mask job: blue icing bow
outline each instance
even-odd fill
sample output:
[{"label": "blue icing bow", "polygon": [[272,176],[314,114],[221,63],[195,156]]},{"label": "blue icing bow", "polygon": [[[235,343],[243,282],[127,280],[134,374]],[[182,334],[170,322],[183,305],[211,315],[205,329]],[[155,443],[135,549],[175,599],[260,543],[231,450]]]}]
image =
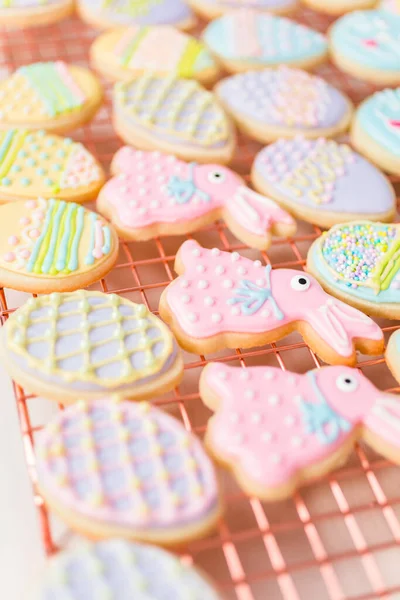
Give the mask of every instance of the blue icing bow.
[{"label": "blue icing bow", "polygon": [[177,204],[185,204],[190,201],[196,193],[204,202],[210,202],[210,195],[197,187],[194,182],[194,168],[197,164],[193,162],[188,165],[189,169],[189,179],[184,179],[175,175],[171,176],[167,186],[168,194],[173,197]]},{"label": "blue icing bow", "polygon": [[322,393],[318,387],[315,374],[310,371],[307,375],[316,394],[320,402],[319,404],[309,403],[302,399],[299,405],[306,428],[308,434],[315,434],[320,442],[325,445],[330,444],[336,441],[342,431],[347,433],[351,428],[351,424],[345,419],[335,412],[327,402]]},{"label": "blue icing bow", "polygon": [[254,314],[269,300],[272,306],[275,316],[278,320],[282,320],[284,315],[278,306],[272,294],[270,279],[271,265],[265,266],[266,272],[266,281],[267,287],[262,287],[249,280],[240,280],[240,286],[234,290],[235,296],[227,300],[227,303],[231,305],[240,304],[240,308],[243,315],[249,316]]}]

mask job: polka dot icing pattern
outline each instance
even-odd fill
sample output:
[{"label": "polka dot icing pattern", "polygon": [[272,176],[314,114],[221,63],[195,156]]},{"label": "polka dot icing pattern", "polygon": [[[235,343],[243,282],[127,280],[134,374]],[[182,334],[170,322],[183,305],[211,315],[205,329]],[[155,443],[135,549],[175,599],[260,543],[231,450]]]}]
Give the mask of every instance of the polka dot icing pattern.
[{"label": "polka dot icing pattern", "polygon": [[87,10],[97,15],[105,24],[114,25],[154,25],[158,24],[175,25],[179,25],[193,19],[193,14],[190,8],[181,0],[80,0],[80,5],[87,6]]},{"label": "polka dot icing pattern", "polygon": [[[234,230],[244,230],[246,235],[256,236],[260,238],[260,244],[264,247],[269,244],[269,232],[277,225],[287,226],[294,231],[295,224],[292,218],[269,199],[250,190],[239,176],[228,168],[217,165],[201,165],[194,163],[189,164],[177,159],[173,156],[154,152],[141,152],[127,146],[119,150],[113,160],[113,170],[122,172],[109,181],[102,189],[99,202],[100,213],[104,202],[106,206],[105,211],[116,224],[125,228],[142,229],[156,223],[175,224],[189,223],[211,212],[211,219],[226,214],[229,223],[235,222]],[[214,214],[219,208],[221,215]]]},{"label": "polka dot icing pattern", "polygon": [[[300,375],[269,367],[236,368],[212,362],[203,371],[200,384],[202,399],[216,412],[208,426],[208,444],[212,452],[233,468],[240,482],[247,482],[248,491],[258,490],[260,495],[280,497],[290,495],[301,480],[308,479],[307,469],[327,459],[340,450],[350,437],[356,439],[363,436],[365,427],[367,441],[369,432],[378,435],[380,439],[397,447],[400,428],[400,404],[394,395],[382,393],[365,377],[357,370],[341,366],[327,367]],[[214,401],[208,400],[211,394]],[[382,452],[377,441],[378,451]]]},{"label": "polka dot icing pattern", "polygon": [[82,107],[86,100],[85,94],[72,75],[67,64],[61,61],[36,63],[21,67],[9,78],[0,83],[0,98],[1,102],[0,113],[0,122],[12,122],[21,118],[21,112],[26,114],[28,121],[45,119],[67,114]]},{"label": "polka dot icing pattern", "polygon": [[85,600],[99,600],[104,597],[110,600],[144,600],[204,600],[220,600],[220,597],[207,581],[194,569],[181,563],[174,555],[156,547],[119,540],[109,540],[93,544],[80,544],[78,548],[60,553],[48,562],[44,577],[37,594],[34,600],[59,600],[63,597],[72,600],[82,600],[82,589],[85,595]]},{"label": "polka dot icing pattern", "polygon": [[0,267],[11,268],[33,276],[63,277],[78,270],[83,271],[90,269],[108,256],[114,249],[115,237],[110,228],[100,216],[87,210],[75,203],[51,199],[47,201],[42,199],[3,205],[0,209],[0,217],[3,222],[7,222],[7,229],[11,237],[0,238]]},{"label": "polka dot icing pattern", "polygon": [[10,129],[0,133],[0,193],[33,197],[31,195],[49,197],[61,194],[66,190],[75,190],[79,188],[101,183],[103,179],[103,173],[94,157],[86,150],[82,144],[74,142],[70,139],[46,133],[42,130],[38,131],[29,131],[21,129]]},{"label": "polka dot icing pattern", "polygon": [[382,214],[393,209],[394,195],[392,189],[380,171],[358,154],[352,151],[349,146],[321,138],[317,140],[308,140],[301,138],[290,140],[280,140],[266,147],[257,155],[253,168],[258,177],[279,194],[300,205],[326,211],[335,211],[339,213],[366,214]]},{"label": "polka dot icing pattern", "polygon": [[335,127],[343,118],[348,110],[348,103],[342,94],[322,79],[303,71],[282,66],[273,70],[251,71],[234,75],[223,80],[218,84],[217,93],[224,103],[240,117],[246,116],[263,125],[281,126],[306,129]]},{"label": "polka dot icing pattern", "polygon": [[190,528],[219,513],[219,502],[216,475],[212,464],[199,440],[185,429],[181,423],[166,413],[145,403],[138,404],[127,401],[116,403],[105,397],[91,404],[78,402],[57,415],[45,428],[37,441],[37,463],[39,486],[45,497],[49,495],[66,509],[93,522],[118,528],[121,536],[143,538],[147,532],[154,532],[154,536],[166,529],[179,529]]},{"label": "polka dot icing pattern", "polygon": [[276,65],[308,59],[325,53],[327,49],[327,42],[325,36],[305,26],[288,19],[267,14],[261,14],[255,10],[241,10],[232,12],[210,23],[203,33],[203,38],[214,54],[230,60],[246,60],[254,64]]},{"label": "polka dot icing pattern", "polygon": [[400,153],[400,88],[392,90],[388,89],[376,93],[363,102],[358,109],[356,115],[356,119],[363,131],[386,150],[398,156]]},{"label": "polka dot icing pattern", "polygon": [[377,224],[364,222],[335,226],[325,233],[321,245],[321,252],[324,263],[328,266],[335,278],[353,288],[364,286],[372,289],[377,293],[392,286],[396,289],[400,288],[400,278],[397,274],[400,267],[400,241],[399,228],[395,225]]},{"label": "polka dot icing pattern", "polygon": [[400,70],[400,17],[385,11],[369,11],[354,11],[344,16],[335,23],[331,30],[331,41],[336,51],[344,54],[347,59],[373,69],[392,71]]},{"label": "polka dot icing pattern", "polygon": [[57,382],[59,386],[82,391],[112,390],[128,384],[148,382],[166,371],[178,357],[177,349],[172,336],[167,327],[143,305],[132,303],[114,294],[108,295],[98,292],[79,291],[73,293],[51,294],[30,300],[13,314],[6,323],[7,349],[11,360],[43,381]]},{"label": "polka dot icing pattern", "polygon": [[200,86],[197,82],[175,77],[163,77],[148,73],[128,82],[121,82],[116,84],[114,106],[115,111],[144,128],[148,129],[160,136],[184,143],[190,143],[205,147],[217,147],[225,145],[231,135],[231,129],[226,116],[212,94]]},{"label": "polka dot icing pattern", "polygon": [[[223,252],[217,249],[208,250],[191,240],[181,246],[177,258],[180,276],[167,287],[161,299],[160,308],[162,317],[170,321],[173,329],[177,324],[178,330],[191,338],[199,341],[226,333],[267,334],[291,324],[306,323],[341,357],[352,357],[355,338],[363,337],[373,340],[382,340],[382,332],[376,324],[362,313],[330,297],[312,277],[291,269],[271,270],[270,264],[263,267],[260,261],[252,261],[235,253]],[[161,310],[164,304],[168,310]]]}]

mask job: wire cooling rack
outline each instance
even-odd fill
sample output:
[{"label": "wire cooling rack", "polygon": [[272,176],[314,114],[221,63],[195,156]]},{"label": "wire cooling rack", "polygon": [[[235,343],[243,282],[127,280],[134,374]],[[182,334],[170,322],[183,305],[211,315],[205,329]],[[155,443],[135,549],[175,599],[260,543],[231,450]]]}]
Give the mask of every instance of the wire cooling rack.
[{"label": "wire cooling rack", "polygon": [[[301,489],[290,499],[283,502],[269,504],[245,496],[227,472],[221,472],[227,510],[219,528],[208,538],[195,542],[183,550],[184,559],[203,568],[215,580],[226,600],[335,600],[400,599],[400,470],[365,447],[358,445],[344,468]],[[219,360],[242,367],[259,364],[277,366],[302,373],[321,364],[296,333],[275,344],[249,350],[227,350],[214,355],[201,356],[185,353],[185,377],[179,389],[153,401],[182,420],[186,427],[202,437],[210,414],[199,399],[198,388],[199,374],[208,360]],[[143,243],[122,243],[117,264],[111,273],[91,288],[116,293],[137,302],[143,302],[156,313],[161,292],[174,277],[173,264],[176,253],[185,237],[159,237]],[[20,65],[36,61],[60,59],[87,66],[89,46],[96,34],[75,17],[54,26],[20,31],[3,30],[0,35],[0,75],[4,75]],[[221,221],[202,229],[192,236],[205,246],[238,251],[251,258],[260,258],[276,267],[303,268],[309,246],[320,233],[318,228],[300,222],[297,235],[289,240],[276,239],[267,254],[248,249],[235,238]],[[30,396],[15,384],[15,394],[18,405],[28,467],[35,483],[34,452],[35,435],[58,407],[50,401]],[[72,133],[73,138],[83,142],[107,168],[114,153],[121,144],[113,133],[110,122],[110,86],[105,84],[106,94],[105,103],[91,124]],[[50,554],[73,542],[75,536],[47,511],[39,495],[34,498],[39,513],[45,549]],[[381,390],[400,391],[381,357],[372,359],[359,356],[359,367]],[[373,91],[371,87],[341,74],[328,64],[319,70],[320,75],[349,94],[356,103]],[[253,156],[259,148],[257,144],[241,138],[233,166],[244,175],[248,174]],[[28,295],[0,289],[0,317],[2,322],[27,299]],[[329,21],[315,13],[304,11],[299,20],[321,31],[326,31]],[[380,320],[387,337],[399,326],[393,322]]]}]

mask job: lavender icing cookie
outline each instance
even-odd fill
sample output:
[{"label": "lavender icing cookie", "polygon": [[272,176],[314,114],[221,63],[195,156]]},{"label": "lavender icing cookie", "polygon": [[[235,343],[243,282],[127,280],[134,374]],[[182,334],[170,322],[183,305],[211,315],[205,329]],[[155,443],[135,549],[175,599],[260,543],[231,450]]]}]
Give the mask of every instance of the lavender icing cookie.
[{"label": "lavender icing cookie", "polygon": [[138,25],[171,25],[180,29],[184,30],[192,28],[196,22],[195,16],[189,6],[182,0],[136,0],[133,2],[129,0],[78,0],[77,8],[79,16],[90,25],[100,29],[108,29],[112,27]]},{"label": "lavender icing cookie", "polygon": [[193,567],[183,564],[172,554],[157,547],[120,540],[108,540],[93,544],[81,543],[77,548],[59,553],[48,562],[40,584],[34,592],[32,600],[82,600],[82,592],[86,600],[99,600],[103,598],[110,600],[174,600],[221,600],[220,596],[209,582]]},{"label": "lavender icing cookie", "polygon": [[188,0],[188,2],[198,14],[207,19],[212,19],[220,16],[227,12],[237,9],[245,8],[254,9],[258,11],[264,11],[281,15],[285,15],[293,13],[298,8],[298,0]]},{"label": "lavender icing cookie", "polygon": [[20,384],[36,394],[65,403],[71,403],[80,398],[94,399],[107,393],[124,393],[126,397],[139,400],[170,390],[179,383],[183,374],[183,363],[180,352],[168,328],[142,304],[135,304],[117,295],[80,290],[72,293],[55,293],[30,299],[9,318],[3,328],[0,343],[0,351],[9,374]]},{"label": "lavender icing cookie", "polygon": [[353,109],[350,100],[338,90],[319,77],[312,75],[300,70],[283,66],[276,69],[268,69],[236,74],[221,81],[215,88],[216,94],[225,109],[233,118],[241,130],[252,138],[264,143],[269,143],[281,138],[291,138],[301,135],[307,138],[332,137],[347,130],[350,123]]},{"label": "lavender icing cookie", "polygon": [[375,221],[393,221],[396,208],[396,198],[394,190],[388,179],[373,165],[346,145],[322,138],[315,140],[307,140],[303,138],[296,138],[292,140],[280,140],[264,148],[256,157],[252,170],[252,183],[257,190],[273,198],[296,217],[323,227],[330,227],[335,224],[355,220],[367,219]]}]

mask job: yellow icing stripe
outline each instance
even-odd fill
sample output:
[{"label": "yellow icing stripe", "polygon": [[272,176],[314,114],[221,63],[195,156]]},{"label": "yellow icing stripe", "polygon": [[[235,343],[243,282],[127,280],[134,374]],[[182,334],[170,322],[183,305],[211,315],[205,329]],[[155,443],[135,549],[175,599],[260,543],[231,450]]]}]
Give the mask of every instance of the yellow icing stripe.
[{"label": "yellow icing stripe", "polygon": [[0,167],[0,177],[4,177],[8,172],[13,164],[17,154],[22,147],[24,143],[27,132],[24,130],[17,130],[15,134],[10,147],[5,157],[3,162]]},{"label": "yellow icing stripe", "polygon": [[[71,251],[73,243],[73,241],[75,237],[76,228],[77,212],[75,211],[71,216],[70,233],[68,247],[67,252],[67,256],[65,264],[68,265],[70,261],[71,255]],[[69,273],[70,271],[67,266],[63,272],[65,273]]]},{"label": "yellow icing stripe", "polygon": [[[60,202],[54,202],[52,213],[48,225],[46,233],[40,247],[38,256],[33,267],[33,272],[36,273],[48,272],[48,267],[43,263],[53,250],[51,247],[49,255],[48,255],[50,244],[54,245],[55,233],[56,229],[59,230],[57,224],[61,218],[66,206],[66,202],[62,201]],[[45,270],[42,270],[44,266]],[[49,267],[51,266],[51,261]]]},{"label": "yellow icing stripe", "polygon": [[200,43],[196,40],[191,38],[188,42],[184,53],[183,54],[178,66],[178,72],[179,76],[184,77],[189,77],[193,75],[195,62],[203,49]]}]

